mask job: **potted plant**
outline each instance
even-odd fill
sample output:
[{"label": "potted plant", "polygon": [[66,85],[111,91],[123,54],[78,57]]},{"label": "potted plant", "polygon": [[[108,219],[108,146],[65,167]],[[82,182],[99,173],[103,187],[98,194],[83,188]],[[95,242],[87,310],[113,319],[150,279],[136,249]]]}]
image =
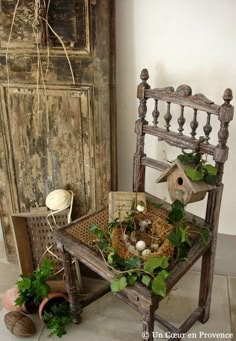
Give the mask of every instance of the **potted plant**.
[{"label": "potted plant", "polygon": [[29,313],[33,313],[37,311],[39,305],[43,298],[47,297],[49,293],[50,289],[49,285],[45,282],[53,275],[54,264],[50,260],[44,259],[41,267],[39,267],[30,275],[21,274],[19,279],[16,283],[17,288],[18,292],[18,296],[15,301],[15,304],[19,306],[24,306],[24,310]]},{"label": "potted plant", "polygon": [[41,320],[45,323],[47,327],[50,331],[49,336],[55,335],[61,337],[66,334],[66,329],[71,322],[72,322],[72,318],[69,304],[67,296],[61,293],[50,293],[47,298],[42,301],[39,307],[39,316]]}]

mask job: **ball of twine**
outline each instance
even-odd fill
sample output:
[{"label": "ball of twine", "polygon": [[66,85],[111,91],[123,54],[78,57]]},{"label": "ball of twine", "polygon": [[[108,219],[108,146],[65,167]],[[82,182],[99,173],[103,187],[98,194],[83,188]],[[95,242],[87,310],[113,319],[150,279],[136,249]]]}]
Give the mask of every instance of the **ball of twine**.
[{"label": "ball of twine", "polygon": [[48,194],[46,198],[46,205],[51,211],[51,213],[47,217],[52,216],[54,219],[54,214],[58,213],[64,210],[69,207],[70,207],[70,209],[68,213],[68,223],[72,222],[71,221],[71,217],[73,201],[73,192],[62,189],[56,189]]}]

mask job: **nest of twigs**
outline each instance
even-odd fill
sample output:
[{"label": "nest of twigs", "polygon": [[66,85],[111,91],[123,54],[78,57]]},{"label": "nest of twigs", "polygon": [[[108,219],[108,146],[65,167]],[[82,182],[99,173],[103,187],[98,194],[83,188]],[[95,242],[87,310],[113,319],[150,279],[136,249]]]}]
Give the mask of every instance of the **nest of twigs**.
[{"label": "nest of twigs", "polygon": [[[167,238],[173,228],[173,225],[169,224],[166,219],[169,213],[163,209],[158,208],[149,207],[146,213],[136,213],[134,217],[134,228],[133,232],[128,229],[125,221],[112,231],[112,247],[116,249],[119,256],[124,259],[128,259],[135,256],[140,256],[144,260],[148,257],[153,256],[157,257],[168,256],[173,256],[174,252],[174,248]],[[136,246],[138,241],[143,241],[145,244],[145,250],[138,250]]]}]

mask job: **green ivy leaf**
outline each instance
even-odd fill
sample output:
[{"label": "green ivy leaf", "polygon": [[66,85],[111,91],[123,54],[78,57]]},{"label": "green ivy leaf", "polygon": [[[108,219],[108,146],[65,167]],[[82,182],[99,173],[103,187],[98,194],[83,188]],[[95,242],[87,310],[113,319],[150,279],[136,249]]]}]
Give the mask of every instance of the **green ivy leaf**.
[{"label": "green ivy leaf", "polygon": [[109,242],[107,240],[103,239],[101,239],[98,244],[99,249],[103,251],[104,250],[109,246]]},{"label": "green ivy leaf", "polygon": [[117,218],[115,219],[108,224],[107,228],[109,232],[109,233],[113,233],[112,232],[113,229],[118,227],[119,225],[119,218]]},{"label": "green ivy leaf", "polygon": [[104,232],[95,224],[92,224],[90,227],[90,232],[94,233],[99,239],[103,239],[105,236]]},{"label": "green ivy leaf", "polygon": [[182,245],[178,250],[178,260],[183,260],[187,261],[188,259],[188,251],[186,247],[186,243],[185,245]]},{"label": "green ivy leaf", "polygon": [[113,251],[109,253],[107,259],[109,265],[110,263],[110,266],[113,262],[114,257],[115,253],[114,251]]},{"label": "green ivy leaf", "polygon": [[208,228],[204,228],[204,230],[203,228],[200,234],[203,245],[206,245],[209,239],[210,233],[209,234],[209,230]]},{"label": "green ivy leaf", "polygon": [[217,181],[217,176],[215,175],[208,174],[204,179],[205,182],[210,185],[216,185]]},{"label": "green ivy leaf", "polygon": [[128,286],[132,286],[137,280],[138,276],[137,278],[137,275],[133,274],[131,274],[127,276],[127,282]]},{"label": "green ivy leaf", "polygon": [[144,267],[144,271],[148,272],[149,273],[153,273],[154,270],[158,268],[167,268],[169,264],[168,262],[168,258],[165,256],[161,257],[148,257],[145,263]]},{"label": "green ivy leaf", "polygon": [[178,247],[181,243],[181,237],[177,232],[173,231],[172,231],[167,238],[168,238],[168,239],[171,243],[174,246]]},{"label": "green ivy leaf", "polygon": [[174,224],[182,220],[185,216],[184,206],[179,200],[175,200],[172,204],[172,209],[169,214],[167,220],[172,224]]},{"label": "green ivy leaf", "polygon": [[26,277],[25,277],[20,280],[18,280],[16,284],[17,284],[18,289],[20,292],[24,292],[30,289],[31,285],[31,279]]},{"label": "green ivy leaf", "polygon": [[198,165],[200,163],[201,159],[201,154],[199,153],[189,153],[183,152],[183,154],[180,154],[177,158],[181,163],[186,164],[193,164]]},{"label": "green ivy leaf", "polygon": [[185,214],[183,210],[181,209],[174,209],[169,213],[168,217],[168,221],[173,224],[182,220],[185,216]]},{"label": "green ivy leaf", "polygon": [[166,296],[166,281],[164,281],[168,278],[169,274],[166,270],[162,270],[154,279],[152,283],[152,292],[157,295],[164,297]]},{"label": "green ivy leaf", "polygon": [[184,210],[184,206],[182,202],[179,200],[175,200],[172,204],[172,208],[175,209],[180,209]]},{"label": "green ivy leaf", "polygon": [[130,258],[126,260],[125,261],[125,269],[127,270],[140,268],[141,266],[141,261],[140,257],[136,256],[131,258]]},{"label": "green ivy leaf", "polygon": [[141,280],[143,284],[147,287],[149,286],[151,280],[150,276],[146,275],[143,275],[142,278],[142,280]]},{"label": "green ivy leaf", "polygon": [[180,236],[181,239],[181,243],[184,243],[185,242],[187,238],[187,234],[188,228],[183,226],[182,224],[179,224],[176,229],[176,231]]},{"label": "green ivy leaf", "polygon": [[191,167],[189,167],[185,169],[185,172],[188,177],[193,181],[199,181],[203,179],[203,175],[202,172]]},{"label": "green ivy leaf", "polygon": [[127,281],[126,277],[123,276],[117,280],[113,281],[111,284],[111,291],[114,292],[118,292],[124,289],[127,285]]},{"label": "green ivy leaf", "polygon": [[208,173],[208,174],[213,175],[217,175],[218,170],[217,169],[217,168],[209,164],[206,165],[202,168],[205,168]]},{"label": "green ivy leaf", "polygon": [[169,264],[169,257],[165,256],[164,257],[163,255],[162,260],[161,268],[164,269],[168,268]]}]

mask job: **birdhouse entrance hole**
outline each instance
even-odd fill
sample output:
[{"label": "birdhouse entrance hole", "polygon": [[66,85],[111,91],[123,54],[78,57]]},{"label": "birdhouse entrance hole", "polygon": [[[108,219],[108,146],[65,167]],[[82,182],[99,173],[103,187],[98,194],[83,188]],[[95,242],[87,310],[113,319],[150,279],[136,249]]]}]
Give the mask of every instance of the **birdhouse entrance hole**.
[{"label": "birdhouse entrance hole", "polygon": [[183,185],[183,178],[182,177],[178,177],[177,180],[177,184],[179,185]]}]

